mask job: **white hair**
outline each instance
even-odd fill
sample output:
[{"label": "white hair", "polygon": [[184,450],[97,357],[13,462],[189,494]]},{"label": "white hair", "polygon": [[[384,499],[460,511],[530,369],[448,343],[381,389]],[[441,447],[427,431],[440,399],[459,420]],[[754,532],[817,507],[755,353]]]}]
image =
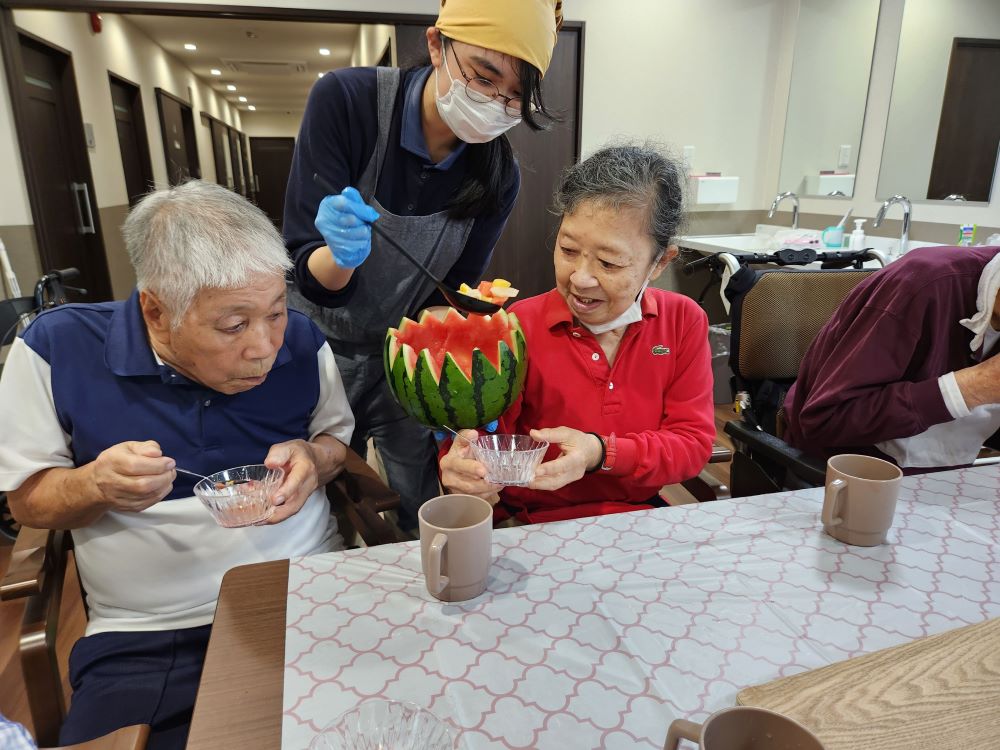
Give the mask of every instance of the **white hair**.
[{"label": "white hair", "polygon": [[179,325],[199,291],[209,288],[230,289],[245,287],[261,276],[284,276],[292,266],[280,234],[266,215],[240,195],[217,184],[196,180],[175,187],[150,193],[131,210],[122,228],[127,250],[137,277],[138,289],[153,291],[169,310],[172,325]]}]

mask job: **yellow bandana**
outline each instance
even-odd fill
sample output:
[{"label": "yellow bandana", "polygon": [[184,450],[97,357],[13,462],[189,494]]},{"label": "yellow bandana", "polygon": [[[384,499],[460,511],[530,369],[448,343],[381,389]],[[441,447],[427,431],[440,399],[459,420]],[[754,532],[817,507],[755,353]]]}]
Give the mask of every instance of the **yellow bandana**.
[{"label": "yellow bandana", "polygon": [[507,54],[533,65],[544,75],[550,62],[558,31],[562,24],[562,0],[441,0],[441,8],[436,27],[448,38]]}]

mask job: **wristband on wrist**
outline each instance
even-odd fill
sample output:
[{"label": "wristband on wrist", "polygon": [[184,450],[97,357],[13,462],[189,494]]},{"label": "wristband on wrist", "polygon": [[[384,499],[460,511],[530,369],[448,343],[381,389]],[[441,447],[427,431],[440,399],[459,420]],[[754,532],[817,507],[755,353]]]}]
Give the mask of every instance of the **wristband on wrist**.
[{"label": "wristband on wrist", "polygon": [[588,474],[594,473],[601,469],[605,463],[606,453],[606,445],[602,436],[595,432],[589,432],[585,434],[592,435],[598,439],[601,445],[601,458],[593,468],[587,468],[584,472]]},{"label": "wristband on wrist", "polygon": [[612,431],[607,439],[602,441],[604,444],[604,456],[601,463],[600,469],[603,471],[611,471],[614,467],[617,456],[616,434]]}]

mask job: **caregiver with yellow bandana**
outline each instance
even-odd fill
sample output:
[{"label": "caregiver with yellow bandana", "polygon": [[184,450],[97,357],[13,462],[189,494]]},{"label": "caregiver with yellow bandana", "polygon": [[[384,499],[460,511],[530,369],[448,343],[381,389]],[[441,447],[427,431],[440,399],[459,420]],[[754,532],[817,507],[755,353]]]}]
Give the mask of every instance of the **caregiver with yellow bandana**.
[{"label": "caregiver with yellow bandana", "polygon": [[[438,494],[435,445],[431,432],[408,417],[394,401],[384,380],[382,348],[387,328],[429,306],[445,303],[432,285],[370,227],[374,221],[453,288],[480,280],[517,197],[520,174],[505,132],[521,122],[538,131],[551,119],[541,98],[540,82],[550,62],[561,20],[561,3],[550,0],[443,0],[436,26],[426,29],[429,63],[417,68],[351,68],[328,72],[313,88],[302,123],[286,197],[283,232],[295,265],[289,304],[309,314],[327,336],[336,357],[357,423],[351,448],[365,456],[368,438],[375,440],[390,484],[402,497],[401,526],[412,529],[420,504]],[[329,196],[312,178],[317,173],[339,193]]]}]

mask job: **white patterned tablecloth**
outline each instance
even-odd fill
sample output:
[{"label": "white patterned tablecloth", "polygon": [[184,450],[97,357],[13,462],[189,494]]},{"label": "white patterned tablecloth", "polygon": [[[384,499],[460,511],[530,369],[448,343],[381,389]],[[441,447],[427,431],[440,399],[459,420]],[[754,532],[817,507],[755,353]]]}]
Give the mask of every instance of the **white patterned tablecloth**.
[{"label": "white patterned tablecloth", "polygon": [[382,697],[419,703],[458,728],[466,750],[493,748],[660,748],[672,718],[700,719],[732,703],[742,688],[1000,615],[1000,466],[991,466],[906,478],[888,544],[872,548],[847,547],[822,533],[818,518],[823,491],[809,490],[494,531],[492,575],[485,594],[469,602],[448,605],[431,598],[424,588],[416,542],[295,559],[290,566],[287,618],[282,749],[301,750],[327,722],[363,700]]}]

